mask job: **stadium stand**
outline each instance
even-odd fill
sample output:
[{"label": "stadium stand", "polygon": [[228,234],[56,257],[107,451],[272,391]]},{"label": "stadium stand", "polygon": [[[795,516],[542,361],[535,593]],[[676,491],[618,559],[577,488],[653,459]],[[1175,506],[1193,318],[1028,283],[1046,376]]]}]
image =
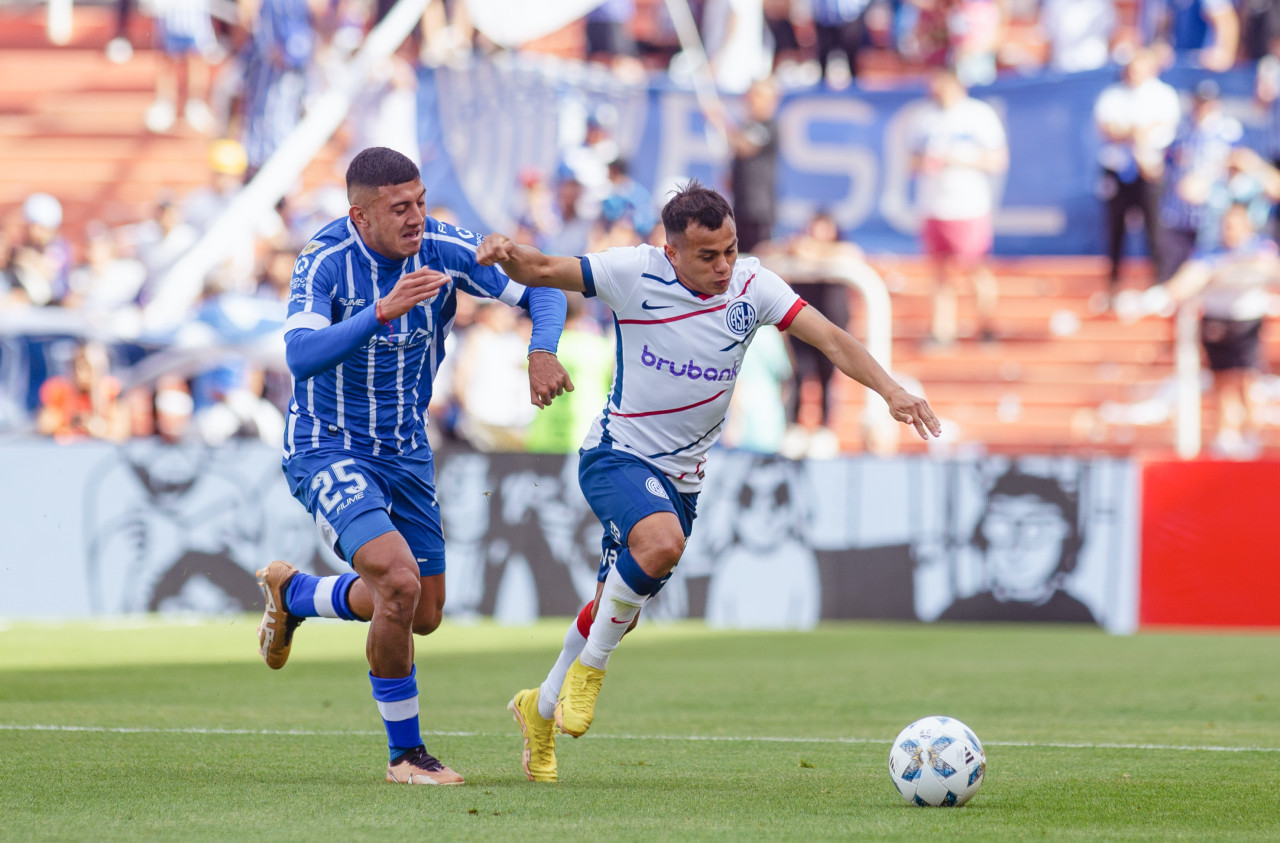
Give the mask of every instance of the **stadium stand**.
[{"label": "stadium stand", "polygon": [[[917,381],[950,431],[941,448],[1006,453],[1097,453],[1117,455],[1164,455],[1173,448],[1173,326],[1169,319],[1147,319],[1130,325],[1090,306],[1090,298],[1105,285],[1102,257],[998,258],[995,265],[1001,291],[999,343],[965,339],[941,351],[927,348],[931,287],[926,264],[916,257],[872,256],[871,261],[888,283],[894,305],[894,371]],[[90,219],[113,224],[144,218],[162,189],[182,193],[206,183],[209,139],[182,125],[164,136],[147,132],[142,119],[152,99],[157,53],[142,45],[127,64],[110,64],[102,50],[114,31],[114,8],[98,6],[76,7],[71,43],[55,47],[48,42],[43,7],[9,7],[0,12],[0,161],[0,224],[10,224],[27,194],[46,190],[64,204],[64,232],[77,243]],[[847,382],[838,384],[837,430],[844,452],[864,450],[859,427],[864,391]],[[581,21],[531,45],[531,49],[563,56],[581,52],[583,37]],[[310,186],[329,176],[342,150],[336,139],[308,166],[303,180]],[[1280,403],[1270,402],[1264,453],[1280,450]],[[870,74],[894,75],[902,69],[889,51],[872,51]],[[1143,261],[1127,265],[1122,287],[1144,288],[1149,273]],[[150,44],[150,18],[135,17],[135,45]],[[973,329],[972,301],[961,299],[961,336]],[[1273,330],[1265,344],[1267,360],[1280,362],[1280,335]],[[806,390],[800,422],[813,418],[816,406]],[[903,435],[901,449],[910,453],[926,446]],[[1119,3],[1122,20],[1132,20],[1132,3]],[[1205,428],[1212,427],[1212,406],[1205,400]],[[852,327],[861,325],[856,303]]]}]

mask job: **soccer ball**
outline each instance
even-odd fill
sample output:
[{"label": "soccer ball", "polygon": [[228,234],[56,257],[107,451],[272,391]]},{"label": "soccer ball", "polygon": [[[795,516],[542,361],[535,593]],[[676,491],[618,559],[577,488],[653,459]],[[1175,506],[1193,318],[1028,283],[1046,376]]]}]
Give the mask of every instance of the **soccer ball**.
[{"label": "soccer ball", "polygon": [[894,786],[907,801],[920,806],[959,806],[965,804],[980,788],[986,769],[985,752],[977,736],[962,721],[944,716],[929,716],[911,723],[895,739],[889,758],[889,772]]}]

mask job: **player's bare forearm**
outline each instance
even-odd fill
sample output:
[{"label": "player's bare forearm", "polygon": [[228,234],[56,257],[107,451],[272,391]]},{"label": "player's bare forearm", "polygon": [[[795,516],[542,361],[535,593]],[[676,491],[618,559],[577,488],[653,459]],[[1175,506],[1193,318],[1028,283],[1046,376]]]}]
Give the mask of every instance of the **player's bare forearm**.
[{"label": "player's bare forearm", "polygon": [[574,292],[586,292],[579,258],[550,256],[533,247],[516,243],[503,234],[493,233],[484,238],[476,252],[477,262],[483,265],[498,265],[514,281],[532,287],[551,287]]}]

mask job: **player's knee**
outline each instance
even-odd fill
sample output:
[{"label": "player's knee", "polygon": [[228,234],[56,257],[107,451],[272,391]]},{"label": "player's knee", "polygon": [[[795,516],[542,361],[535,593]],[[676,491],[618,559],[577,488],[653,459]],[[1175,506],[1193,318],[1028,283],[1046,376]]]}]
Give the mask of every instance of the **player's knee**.
[{"label": "player's knee", "polygon": [[[440,625],[442,618],[442,605],[433,602],[429,605],[420,604],[414,618],[413,633],[423,636],[433,633]],[[427,600],[425,594],[421,600]]]},{"label": "player's knee", "polygon": [[420,582],[415,572],[407,570],[396,570],[387,573],[379,579],[375,589],[378,605],[377,610],[398,625],[409,626],[414,620],[420,592]]},{"label": "player's knee", "polygon": [[684,536],[669,532],[660,532],[649,536],[642,548],[633,549],[633,553],[646,571],[652,573],[656,571],[663,575],[670,572],[680,560],[685,545]]}]

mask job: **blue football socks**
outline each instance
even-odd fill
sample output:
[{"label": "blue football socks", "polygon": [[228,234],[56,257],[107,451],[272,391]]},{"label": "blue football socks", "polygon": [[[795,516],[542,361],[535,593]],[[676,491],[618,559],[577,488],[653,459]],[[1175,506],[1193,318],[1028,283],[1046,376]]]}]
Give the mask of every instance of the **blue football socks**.
[{"label": "blue football socks", "polygon": [[286,608],[289,613],[301,617],[326,617],[347,620],[362,620],[351,609],[348,599],[351,587],[358,578],[353,572],[335,576],[317,577],[300,571],[290,579],[285,595]]},{"label": "blue football socks", "polygon": [[382,678],[369,674],[373,696],[381,714],[388,737],[389,759],[393,763],[403,754],[423,744],[419,724],[419,705],[415,666],[408,677],[394,678]]}]

